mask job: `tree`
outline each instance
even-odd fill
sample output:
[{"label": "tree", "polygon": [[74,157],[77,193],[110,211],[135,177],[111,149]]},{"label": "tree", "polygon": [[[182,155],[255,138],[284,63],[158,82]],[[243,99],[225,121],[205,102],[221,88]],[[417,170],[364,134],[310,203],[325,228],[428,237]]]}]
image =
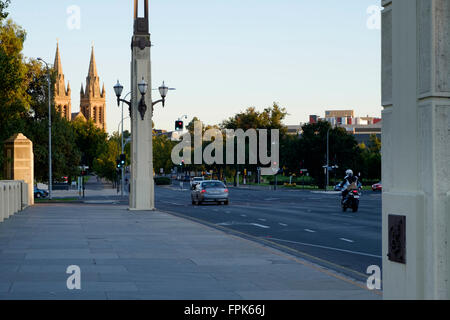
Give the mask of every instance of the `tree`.
[{"label": "tree", "polygon": [[[241,129],[245,131],[249,129],[265,129],[269,130],[274,129],[278,129],[280,136],[280,144],[285,139],[291,139],[286,137],[287,127],[282,123],[287,114],[286,109],[281,107],[276,103],[274,101],[272,107],[265,108],[262,112],[257,111],[254,107],[247,108],[244,112],[241,112],[221,123],[221,129],[232,129],[234,130]],[[245,168],[250,171],[256,172],[256,168],[262,165],[259,163],[255,165],[245,165]],[[236,164],[233,173],[236,180],[237,172],[241,170],[241,166]],[[268,144],[267,150],[271,151],[271,140],[270,131],[269,131],[267,144]],[[248,163],[248,159],[249,141],[246,141],[246,163]],[[259,136],[258,138],[258,142],[256,148],[258,154],[259,150]],[[281,158],[280,160],[284,163],[285,159]],[[236,146],[235,148],[235,158],[236,156]],[[224,153],[225,155],[226,149]]]},{"label": "tree", "polygon": [[329,129],[329,165],[338,165],[339,167],[335,174],[339,176],[343,176],[345,170],[351,168],[355,171],[360,168],[359,158],[360,154],[360,150],[355,139],[351,134],[347,133],[345,129],[336,127],[332,128],[330,123],[326,121],[320,121],[317,123],[311,124],[307,124],[302,127],[302,135],[299,144],[298,159],[304,160],[303,166],[308,170],[310,175],[316,182],[319,187],[324,187],[325,183],[325,175],[323,166],[326,165],[327,137],[327,132]]},{"label": "tree", "polygon": [[119,157],[121,152],[120,137],[117,132],[115,133],[106,141],[104,151],[97,156],[93,161],[92,167],[95,172],[99,176],[108,180],[112,182],[118,179],[117,165],[116,161]]},{"label": "tree", "polygon": [[[47,72],[38,61],[31,59],[26,63],[27,69],[26,78],[28,82],[26,92],[30,99],[29,112],[21,118],[24,123],[24,127],[20,129],[33,143],[34,151],[34,165],[35,177],[37,181],[48,181],[48,153],[49,149],[48,145],[49,141],[48,136],[48,89]],[[72,177],[77,176],[80,159],[80,153],[75,141],[75,133],[70,123],[56,112],[54,104],[51,105],[52,117],[52,172],[56,181],[63,176],[68,176],[70,181]],[[55,79],[55,74],[52,74],[52,78],[51,85],[53,86]]]},{"label": "tree", "polygon": [[262,112],[258,112],[254,107],[249,107],[243,112],[239,113],[232,117],[222,122],[223,123],[219,126],[225,129],[241,129],[245,130],[253,128],[254,129],[280,129],[280,136],[287,133],[287,129],[283,122],[287,114],[286,109],[279,107],[277,103],[274,102],[272,107],[266,108]]},{"label": "tree", "polygon": [[359,147],[361,151],[361,159],[362,167],[361,172],[364,177],[371,180],[381,180],[381,142],[379,138],[375,135],[371,135],[370,140],[368,146],[360,143]]},{"label": "tree", "polygon": [[[27,68],[22,53],[23,46],[26,36],[25,31],[10,20],[4,22],[4,18],[8,15],[4,11],[10,1],[1,1],[0,4],[0,167],[3,167],[3,142],[11,136],[23,129],[24,125],[23,117],[29,111],[30,98],[26,92],[28,81],[26,76]],[[0,174],[4,173],[2,169]]]},{"label": "tree", "polygon": [[0,23],[1,23],[3,19],[7,18],[8,14],[9,13],[5,12],[5,9],[9,6],[10,0],[3,0],[5,1],[0,1]]},{"label": "tree", "polygon": [[81,160],[81,164],[86,166],[93,167],[94,160],[107,151],[108,147],[106,146],[108,138],[108,134],[104,131],[96,126],[92,120],[85,121],[82,119],[77,119],[71,122],[75,132],[75,138],[76,144],[81,152],[82,156]]},{"label": "tree", "polygon": [[159,173],[159,170],[162,168],[166,173],[171,171],[173,164],[171,158],[171,153],[175,143],[170,140],[167,136],[163,135],[153,136],[153,163],[155,172]]}]

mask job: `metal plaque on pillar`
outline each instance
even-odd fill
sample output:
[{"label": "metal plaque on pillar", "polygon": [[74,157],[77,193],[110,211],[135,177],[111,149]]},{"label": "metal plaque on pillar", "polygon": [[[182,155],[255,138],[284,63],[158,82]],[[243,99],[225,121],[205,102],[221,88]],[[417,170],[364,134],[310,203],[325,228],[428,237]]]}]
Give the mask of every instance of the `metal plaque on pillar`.
[{"label": "metal plaque on pillar", "polygon": [[406,264],[406,216],[396,215],[388,215],[388,242],[389,246],[388,251],[388,257],[390,261],[399,263]]}]

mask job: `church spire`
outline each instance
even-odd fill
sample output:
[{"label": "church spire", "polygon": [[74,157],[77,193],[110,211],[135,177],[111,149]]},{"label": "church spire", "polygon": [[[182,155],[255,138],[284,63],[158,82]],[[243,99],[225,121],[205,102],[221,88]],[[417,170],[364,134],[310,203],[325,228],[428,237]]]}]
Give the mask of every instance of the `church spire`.
[{"label": "church spire", "polygon": [[96,64],[94,51],[94,46],[92,45],[91,57],[90,59],[89,72],[88,76],[90,76],[91,78],[98,77]]},{"label": "church spire", "polygon": [[62,65],[59,48],[59,41],[57,41],[57,46],[56,51],[54,64],[54,68],[57,73],[57,75],[61,75],[63,74]]}]

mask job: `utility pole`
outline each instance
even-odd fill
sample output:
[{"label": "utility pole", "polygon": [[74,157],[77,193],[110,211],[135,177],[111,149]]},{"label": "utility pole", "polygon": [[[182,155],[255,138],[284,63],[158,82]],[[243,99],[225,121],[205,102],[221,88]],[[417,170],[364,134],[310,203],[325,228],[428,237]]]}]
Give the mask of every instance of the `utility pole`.
[{"label": "utility pole", "polygon": [[325,188],[326,192],[328,190],[329,182],[329,133],[331,128],[330,127],[327,131],[327,150],[326,154],[327,158],[326,163],[326,184]]},{"label": "utility pole", "polygon": [[51,82],[50,69],[48,63],[41,58],[37,58],[37,60],[43,62],[46,66],[47,70],[48,92],[48,106],[49,120],[48,124],[49,130],[49,156],[48,154],[49,162],[49,182],[48,187],[49,199],[52,200],[52,141],[51,114]]}]

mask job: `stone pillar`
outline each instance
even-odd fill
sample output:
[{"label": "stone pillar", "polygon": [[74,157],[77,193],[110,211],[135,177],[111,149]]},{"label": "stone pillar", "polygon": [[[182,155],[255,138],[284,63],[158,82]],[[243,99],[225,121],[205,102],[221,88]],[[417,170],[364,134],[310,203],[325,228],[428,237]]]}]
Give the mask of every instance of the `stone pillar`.
[{"label": "stone pillar", "polygon": [[383,276],[383,294],[385,299],[450,299],[450,179],[450,0],[383,0],[382,25],[382,99],[383,109],[382,160],[383,202],[382,206]]},{"label": "stone pillar", "polygon": [[[150,38],[148,16],[148,0],[145,0],[144,13],[144,17],[138,17],[138,11],[137,0],[135,0],[134,23],[134,33],[131,46],[132,50],[131,75],[132,107],[132,133],[131,156],[131,181],[130,210],[154,210],[154,192],[153,169],[152,146],[152,100],[151,95],[152,91],[151,86]],[[148,88],[145,98],[145,102],[148,108],[143,120],[138,110],[138,106],[141,99],[141,95],[138,88],[138,84],[143,78],[148,84]]]},{"label": "stone pillar", "polygon": [[29,206],[34,204],[34,158],[32,141],[25,137],[23,134],[20,133],[13,136],[9,139],[5,141],[5,153],[6,157],[5,174],[5,178],[8,180],[23,180],[28,186],[28,198],[27,202]]}]

